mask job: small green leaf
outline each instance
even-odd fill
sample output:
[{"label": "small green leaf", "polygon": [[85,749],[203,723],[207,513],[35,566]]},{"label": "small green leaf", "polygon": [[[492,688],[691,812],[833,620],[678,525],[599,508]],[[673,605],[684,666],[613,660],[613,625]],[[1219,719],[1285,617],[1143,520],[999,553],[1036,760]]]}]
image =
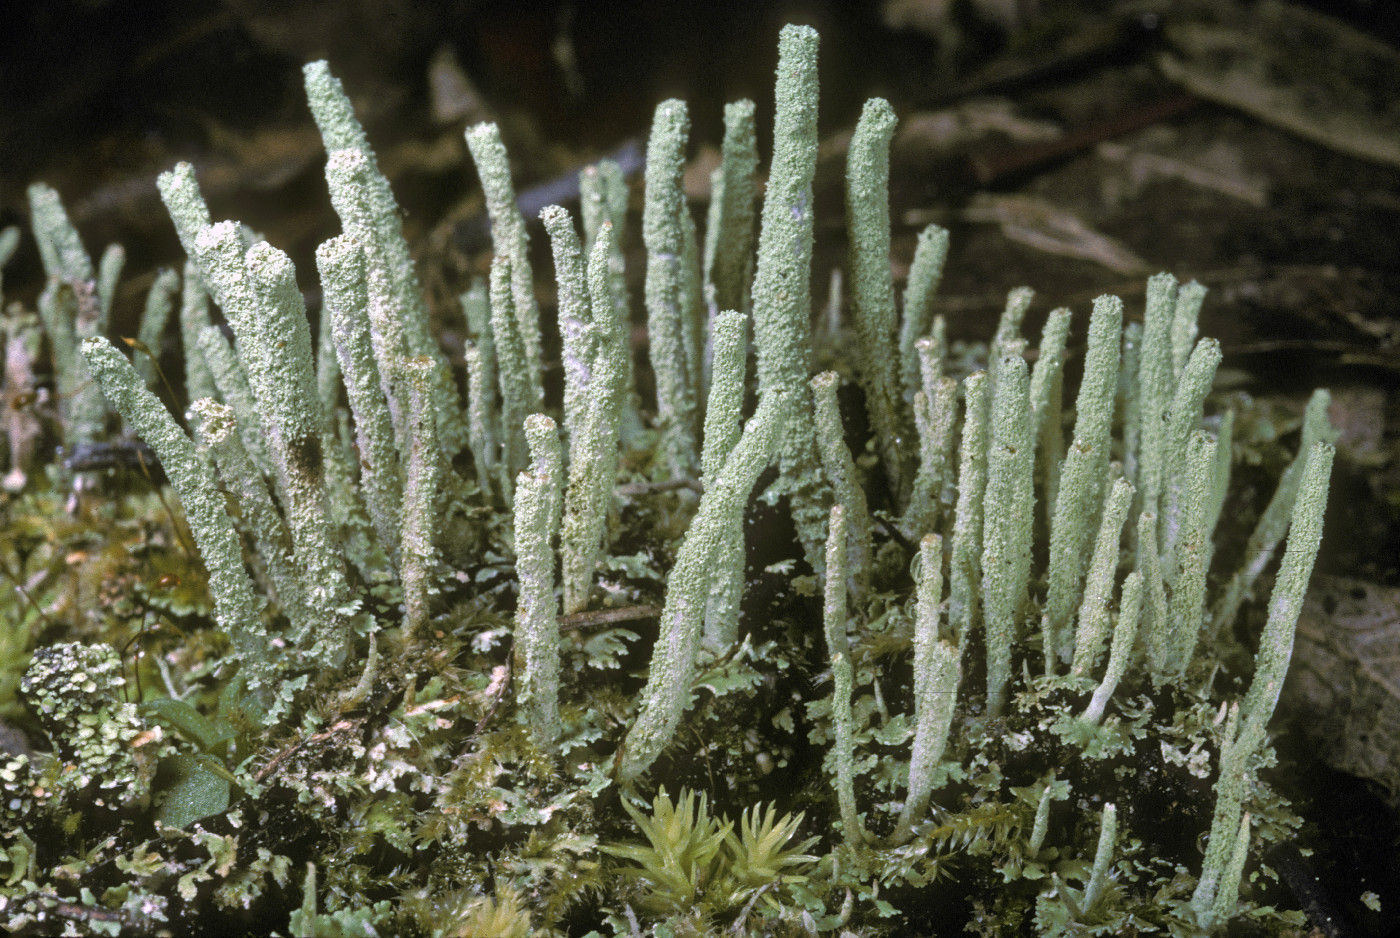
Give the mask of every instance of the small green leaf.
[{"label": "small green leaf", "polygon": [[186,702],[172,698],[161,698],[142,704],[142,710],[159,718],[206,751],[212,750],[220,744],[235,737],[234,730],[222,721],[211,721]]},{"label": "small green leaf", "polygon": [[163,759],[159,766],[155,782],[160,798],[155,814],[156,819],[168,826],[184,828],[203,818],[221,814],[229,808],[232,778],[219,760],[207,755],[175,755]]}]

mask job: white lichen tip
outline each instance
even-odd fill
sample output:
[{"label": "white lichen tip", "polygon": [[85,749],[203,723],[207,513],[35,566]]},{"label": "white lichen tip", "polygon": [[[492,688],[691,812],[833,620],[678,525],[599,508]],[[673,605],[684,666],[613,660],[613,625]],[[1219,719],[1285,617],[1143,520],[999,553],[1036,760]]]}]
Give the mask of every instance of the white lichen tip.
[{"label": "white lichen tip", "polygon": [[340,80],[331,73],[328,62],[320,59],[303,66],[304,85],[309,105],[328,152],[352,148],[368,150],[367,139]]},{"label": "white lichen tip", "polygon": [[180,162],[171,170],[160,174],[157,181],[162,200],[175,226],[178,237],[187,255],[192,259],[197,256],[196,240],[200,233],[211,225],[211,216],[198,184],[193,166],[187,162]]},{"label": "white lichen tip", "polygon": [[76,230],[70,221],[56,190],[42,183],[34,183],[27,190],[31,211],[31,223],[41,256],[46,275],[67,282],[84,282],[93,280],[95,274],[92,262]]}]

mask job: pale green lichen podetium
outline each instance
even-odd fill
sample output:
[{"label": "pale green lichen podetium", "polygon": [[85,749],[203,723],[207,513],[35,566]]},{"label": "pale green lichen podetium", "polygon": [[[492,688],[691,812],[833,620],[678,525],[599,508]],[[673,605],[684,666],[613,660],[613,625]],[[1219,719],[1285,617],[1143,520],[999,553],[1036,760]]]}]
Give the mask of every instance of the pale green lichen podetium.
[{"label": "pale green lichen podetium", "polygon": [[[801,388],[809,379],[811,356],[810,314],[811,306],[810,285],[814,224],[812,184],[816,166],[818,85],[817,76],[818,35],[813,28],[789,25],[780,31],[773,156],[761,217],[757,265],[752,292],[759,395],[764,397]],[[792,516],[808,559],[820,564],[824,545],[828,498],[820,482],[819,459],[815,449],[812,404],[805,394],[798,394],[789,426],[790,434],[781,442],[781,477],[769,491],[770,498],[790,493]]]},{"label": "pale green lichen podetium", "polygon": [[1268,617],[1254,662],[1254,677],[1242,705],[1233,707],[1221,741],[1221,767],[1215,788],[1215,811],[1200,878],[1190,902],[1200,925],[1208,930],[1232,909],[1236,898],[1225,891],[1239,886],[1232,872],[1241,862],[1238,853],[1248,846],[1240,829],[1240,807],[1250,790],[1249,759],[1264,742],[1268,722],[1273,718],[1294,646],[1295,632],[1322,536],[1323,523],[1335,449],[1325,442],[1314,442],[1302,455],[1303,465],[1288,531],[1288,542],[1268,606]]},{"label": "pale green lichen podetium", "polygon": [[1021,335],[1021,326],[1034,298],[1034,291],[1028,287],[1017,287],[1008,292],[1007,300],[988,350],[988,372],[991,383],[991,392],[994,396],[999,378],[998,371],[1001,362],[1009,356],[1023,356],[1029,344]]},{"label": "pale green lichen podetium", "polygon": [[1177,281],[1171,274],[1161,273],[1149,278],[1143,326],[1142,348],[1139,361],[1136,420],[1137,424],[1136,478],[1129,478],[1137,485],[1141,510],[1159,511],[1167,464],[1165,457],[1166,415],[1176,389],[1171,338],[1176,301]]},{"label": "pale green lichen podetium", "polygon": [[756,178],[758,159],[753,101],[740,100],[726,104],[724,111],[725,132],[722,145],[720,166],[711,174],[711,197],[704,248],[704,279],[705,299],[712,317],[726,310],[748,312],[751,300],[748,291],[752,281],[756,235],[757,203]]},{"label": "pale green lichen podetium", "polygon": [[208,308],[208,294],[199,275],[196,261],[191,257],[185,262],[179,318],[179,329],[185,367],[186,399],[190,401],[206,398],[216,398],[218,393],[213,376],[199,349],[200,331],[211,324]]},{"label": "pale green lichen podetium", "polygon": [[541,210],[540,216],[551,242],[557,289],[557,319],[561,337],[564,375],[564,433],[571,446],[579,432],[587,411],[592,381],[591,371],[597,337],[591,327],[592,315],[582,248],[570,214],[562,206],[550,205]]},{"label": "pale green lichen podetium", "polygon": [[1216,801],[1201,874],[1190,902],[1199,927],[1208,932],[1215,926],[1217,913],[1224,888],[1229,885],[1227,874],[1234,864],[1238,843],[1242,804],[1251,788],[1249,761],[1266,739],[1266,726],[1255,720],[1241,720],[1239,704],[1232,706],[1220,742],[1220,766],[1215,787]]},{"label": "pale green lichen podetium", "polygon": [[309,325],[290,258],[263,241],[245,251],[236,224],[225,222],[207,228],[197,239],[196,250],[206,284],[219,284],[217,292],[224,297],[223,309],[238,337],[239,351],[257,402],[309,601],[318,614],[313,631],[295,636],[294,643],[301,654],[340,666],[348,650],[349,620],[353,608],[343,562],[331,530],[323,438],[326,423],[316,394]]},{"label": "pale green lichen podetium", "polygon": [[901,385],[905,394],[910,394],[919,387],[919,358],[914,343],[929,334],[931,328],[941,335],[941,320],[932,323],[930,314],[933,297],[940,284],[948,251],[949,237],[947,230],[935,225],[929,225],[920,232],[903,294],[902,313],[899,338]]},{"label": "pale green lichen podetium", "polygon": [[1137,456],[1140,440],[1140,408],[1138,379],[1141,361],[1142,322],[1131,322],[1122,329],[1119,385],[1117,396],[1122,415],[1123,451],[1122,465],[1125,478],[1134,481],[1138,478],[1137,465]]},{"label": "pale green lichen podetium", "polygon": [[353,238],[364,254],[369,332],[377,364],[378,374],[395,429],[396,440],[402,441],[406,435],[408,392],[401,384],[402,375],[396,365],[411,354],[403,315],[406,308],[402,298],[395,293],[386,262],[385,252],[375,246],[376,232],[372,211],[373,205],[370,194],[372,176],[370,158],[364,151],[351,149],[331,152],[325,171],[332,202],[341,218],[345,236]]},{"label": "pale green lichen podetium", "polygon": [[1179,376],[1185,367],[1196,341],[1199,315],[1207,290],[1204,286],[1193,280],[1181,286],[1178,291],[1173,312],[1171,335],[1173,370]]},{"label": "pale green lichen podetium", "polygon": [[603,222],[610,222],[613,227],[608,273],[609,292],[619,320],[624,326],[627,344],[624,408],[622,422],[624,439],[633,439],[641,430],[640,403],[636,392],[631,355],[631,318],[623,247],[627,230],[627,211],[630,194],[627,182],[619,165],[613,160],[603,160],[580,171],[580,204],[585,244],[595,244]]},{"label": "pale green lichen podetium", "polygon": [[1125,580],[1122,590],[1119,615],[1113,631],[1109,659],[1104,676],[1092,695],[1090,702],[1080,719],[1090,725],[1096,725],[1102,718],[1108,702],[1126,671],[1138,630],[1143,603],[1143,575],[1135,570]]},{"label": "pale green lichen podetium", "polygon": [[597,561],[604,548],[613,488],[617,477],[619,430],[626,394],[628,339],[625,325],[610,297],[609,266],[614,245],[612,224],[604,223],[597,235],[588,263],[588,300],[593,313],[589,330],[593,333],[590,388],[577,435],[570,439],[569,479],[561,537],[564,613],[569,614],[586,609]]},{"label": "pale green lichen podetium", "polygon": [[409,440],[402,506],[402,538],[400,575],[404,596],[406,633],[411,636],[425,636],[429,618],[432,575],[437,556],[435,545],[440,496],[443,486],[443,463],[437,425],[438,410],[434,402],[433,376],[436,365],[430,357],[422,356],[401,363],[409,393]]},{"label": "pale green lichen podetium", "polygon": [[532,455],[532,466],[517,477],[514,495],[514,528],[519,597],[515,620],[515,644],[523,663],[518,700],[538,747],[551,749],[563,730],[559,710],[559,630],[555,592],[555,563],[552,542],[559,529],[558,507],[563,487],[562,453],[555,422],[542,414],[528,416],[524,427]]},{"label": "pale green lichen podetium", "polygon": [[897,384],[899,363],[896,344],[896,321],[890,257],[889,183],[889,149],[897,119],[888,101],[874,97],[866,103],[851,140],[847,159],[846,206],[850,241],[848,267],[852,284],[852,305],[859,343],[862,386],[886,477],[895,493],[901,493],[905,477],[903,438],[905,434],[901,393]]},{"label": "pale green lichen podetium", "polygon": [[[1219,344],[1216,340],[1207,338],[1200,340],[1182,371],[1170,406],[1167,411],[1163,454],[1168,462],[1160,506],[1145,506],[1158,509],[1164,524],[1159,536],[1163,562],[1168,571],[1174,568],[1176,546],[1181,536],[1183,500],[1187,477],[1185,470],[1188,438],[1200,423],[1205,399],[1213,383],[1215,374],[1222,357]],[[1213,484],[1215,472],[1212,467],[1211,480]]]},{"label": "pale green lichen podetium", "polygon": [[360,238],[372,274],[382,274],[386,282],[386,293],[392,300],[409,357],[427,356],[434,362],[433,399],[438,416],[440,438],[449,456],[466,444],[466,428],[460,401],[446,358],[432,334],[423,293],[403,230],[402,214],[340,81],[331,74],[327,62],[318,60],[303,67],[306,96],[328,156],[349,149],[363,155],[365,173],[356,180],[364,186],[353,195],[363,201],[352,207],[353,196],[331,184],[331,199],[346,232]]},{"label": "pale green lichen podetium", "polygon": [[696,411],[685,324],[688,312],[684,251],[686,203],[683,187],[684,155],[690,120],[684,102],[672,98],[656,106],[649,140],[645,172],[646,186],[643,232],[647,252],[646,295],[650,356],[656,379],[658,422],[662,437],[660,448],[662,464],[673,478],[692,475],[697,461],[694,424]]},{"label": "pale green lichen podetium", "polygon": [[981,578],[982,533],[984,515],[983,502],[987,480],[988,413],[989,406],[988,383],[986,372],[977,372],[965,378],[963,384],[965,404],[961,443],[949,576],[949,623],[960,647],[965,647],[967,635],[978,622],[978,601]]},{"label": "pale green lichen podetium", "polygon": [[1058,660],[1072,654],[1068,625],[1079,597],[1091,532],[1096,528],[1108,466],[1115,393],[1117,388],[1122,322],[1122,303],[1117,297],[1103,296],[1094,301],[1083,377],[1076,403],[1076,420],[1073,440],[1061,469],[1051,526],[1048,592],[1042,629],[1045,637],[1046,673],[1054,673]]},{"label": "pale green lichen podetium", "polygon": [[1226,624],[1233,621],[1240,605],[1268,564],[1287,531],[1306,463],[1314,445],[1319,442],[1334,442],[1337,435],[1328,418],[1330,395],[1328,391],[1320,389],[1313,392],[1305,411],[1300,446],[1297,454],[1281,477],[1274,494],[1257,522],[1244,550],[1242,567],[1232,575],[1230,582],[1211,612],[1207,641],[1213,641]]},{"label": "pale green lichen podetium", "polygon": [[236,422],[245,448],[260,471],[269,476],[273,475],[273,465],[265,444],[264,432],[258,416],[259,412],[245,372],[231,344],[218,327],[205,325],[198,336],[197,351],[209,370],[211,379],[224,401],[233,408]]},{"label": "pale green lichen podetium", "polygon": [[131,364],[105,338],[95,337],[84,341],[82,352],[94,377],[110,403],[155,453],[180,498],[184,512],[209,577],[209,586],[219,627],[228,634],[239,656],[241,673],[247,678],[249,688],[269,703],[276,690],[274,652],[260,619],[261,606],[243,562],[241,542],[210,466],[198,456],[195,445],[152,393],[146,390]]},{"label": "pale green lichen podetium", "polygon": [[257,557],[264,565],[277,599],[294,628],[305,629],[311,620],[311,612],[292,557],[288,532],[268,489],[266,479],[252,462],[238,432],[233,408],[206,398],[191,403],[190,411],[199,421],[196,430],[201,444],[211,451],[223,481],[238,503],[241,514],[252,533],[257,549]]},{"label": "pale green lichen podetium", "polygon": [[[748,316],[730,310],[719,313],[714,322],[712,332],[713,355],[711,380],[706,410],[702,456],[702,482],[707,487],[717,479],[742,433],[742,411],[745,389]],[[729,647],[737,640],[746,561],[743,531],[730,532],[730,543],[716,558],[705,618],[704,641],[706,648],[719,652]]]},{"label": "pale green lichen podetium", "polygon": [[174,270],[166,268],[160,270],[148,291],[138,330],[138,340],[151,354],[139,354],[135,362],[137,370],[148,388],[154,388],[158,382],[157,365],[161,353],[164,335],[174,304],[174,295],[180,288],[179,274]]},{"label": "pale green lichen podetium", "polygon": [[931,533],[921,540],[916,581],[916,605],[914,627],[914,713],[915,732],[911,750],[908,793],[892,839],[896,844],[906,842],[912,835],[912,825],[924,817],[932,790],[933,775],[942,757],[955,711],[960,681],[960,648],[939,637],[940,604],[942,588],[942,538]]},{"label": "pale green lichen podetium", "polygon": [[1255,674],[1243,706],[1244,719],[1263,725],[1267,725],[1276,706],[1292,652],[1297,620],[1302,608],[1321,538],[1335,448],[1330,443],[1316,442],[1305,452],[1306,460],[1293,508],[1287,543],[1269,603],[1269,613],[1255,660]]},{"label": "pale green lichen podetium", "polygon": [[1035,365],[1031,374],[1030,394],[1037,454],[1037,475],[1045,512],[1045,530],[1049,530],[1057,497],[1060,468],[1065,456],[1062,422],[1065,353],[1072,312],[1065,307],[1051,312],[1043,329]]},{"label": "pale green lichen podetium", "polygon": [[1017,622],[1026,603],[1030,565],[1034,495],[1033,486],[1034,451],[1028,395],[1027,363],[1017,355],[1002,358],[997,369],[998,381],[994,392],[987,459],[987,475],[982,554],[982,589],[987,657],[987,714],[994,719],[1002,713],[1011,675],[1011,647],[1016,635]]},{"label": "pale green lichen podetium", "polygon": [[1121,532],[1131,507],[1134,490],[1132,485],[1124,479],[1118,479],[1106,499],[1092,556],[1085,579],[1082,602],[1079,609],[1071,671],[1073,676],[1085,676],[1096,667],[1107,631],[1110,617],[1109,609],[1115,573],[1118,565]]},{"label": "pale green lichen podetium", "polygon": [[99,440],[104,433],[106,412],[100,392],[92,386],[77,344],[88,338],[105,334],[107,315],[98,295],[93,265],[55,190],[38,182],[28,188],[32,227],[48,282],[37,306],[51,345],[63,419],[64,440],[69,445]]},{"label": "pale green lichen podetium", "polygon": [[845,508],[844,523],[850,532],[852,542],[849,546],[849,567],[853,582],[858,590],[863,591],[868,581],[869,567],[872,557],[872,529],[865,494],[859,483],[856,467],[846,442],[837,399],[840,376],[835,372],[824,372],[811,380],[818,450],[827,476],[835,493],[837,502]]},{"label": "pale green lichen podetium", "polygon": [[490,303],[485,278],[476,277],[468,290],[458,298],[465,317],[470,338],[465,341],[463,351],[467,374],[469,443],[480,489],[485,493],[492,492],[492,482],[499,468],[499,437],[496,416],[499,412],[496,371],[497,365],[496,353],[490,325]]},{"label": "pale green lichen podetium", "polygon": [[399,559],[400,515],[403,499],[399,454],[395,440],[395,432],[371,336],[366,264],[362,246],[355,238],[343,235],[320,244],[315,254],[323,292],[323,307],[327,312],[332,351],[340,363],[339,369],[354,420],[361,481],[367,509],[379,543],[396,567]]},{"label": "pale green lichen podetium", "polygon": [[121,273],[125,265],[126,257],[124,248],[118,244],[110,244],[104,251],[99,261],[95,286],[101,312],[100,328],[105,332],[110,315]]},{"label": "pale green lichen podetium", "polygon": [[66,282],[93,281],[96,275],[91,259],[69,219],[57,192],[46,184],[36,183],[28,187],[27,193],[31,211],[31,226],[46,275]]},{"label": "pale green lichen podetium", "polygon": [[761,401],[717,479],[706,490],[669,575],[659,637],[654,649],[647,684],[642,693],[638,715],[625,740],[617,771],[619,782],[631,782],[647,771],[672,740],[690,696],[716,554],[732,543],[732,532],[742,525],[744,506],[760,474],[771,463],[783,434],[790,432],[790,415],[795,405],[791,394],[774,393]]},{"label": "pale green lichen podetium", "polygon": [[1167,614],[1167,598],[1157,546],[1157,517],[1155,512],[1144,511],[1139,515],[1136,531],[1136,571],[1142,573],[1144,580],[1144,600],[1140,623],[1140,627],[1144,633],[1148,665],[1155,687],[1160,687],[1173,668],[1174,654],[1171,624]]},{"label": "pale green lichen podetium", "polygon": [[1184,676],[1200,637],[1204,613],[1211,534],[1207,526],[1217,442],[1203,431],[1196,431],[1190,440],[1184,470],[1186,477],[1181,506],[1181,530],[1172,568],[1167,568],[1167,584],[1169,592],[1167,619],[1170,624],[1169,658],[1165,676],[1170,680]]},{"label": "pale green lichen podetium", "polygon": [[491,325],[498,366],[497,371],[502,401],[500,425],[503,448],[502,461],[505,469],[506,499],[510,501],[509,482],[513,474],[523,469],[528,458],[523,427],[533,399],[529,375],[538,371],[538,361],[528,358],[519,332],[512,281],[512,267],[509,258],[497,255],[492,262],[490,280]]},{"label": "pale green lichen podetium", "polygon": [[1107,884],[1117,839],[1117,823],[1116,806],[1110,802],[1103,806],[1101,817],[1101,830],[1090,878],[1083,895],[1082,910],[1089,913],[1097,904]]},{"label": "pale green lichen podetium", "polygon": [[[933,529],[940,523],[942,496],[951,462],[954,439],[953,429],[957,412],[957,383],[953,378],[938,376],[914,397],[915,426],[919,437],[919,463],[909,504],[902,521],[904,531],[916,536]],[[919,343],[929,343],[929,339],[921,339]]]},{"label": "pale green lichen podetium", "polygon": [[[160,174],[157,181],[162,200],[173,222],[182,247],[192,262],[196,259],[196,240],[200,232],[211,225],[211,216],[198,185],[192,165],[186,162],[179,162],[173,169]],[[221,298],[215,293],[215,302],[222,306]]]},{"label": "pale green lichen podetium", "polygon": [[[494,255],[509,259],[514,313],[525,357],[531,362],[540,363],[541,343],[538,305],[535,297],[525,221],[518,208],[506,151],[496,123],[480,123],[466,131],[466,141],[481,181],[491,225]],[[543,396],[537,369],[525,376],[529,390],[527,406],[532,412],[542,406]]]},{"label": "pale green lichen podetium", "polygon": [[863,843],[864,834],[857,810],[854,788],[854,718],[851,707],[854,677],[847,631],[847,546],[849,538],[843,505],[837,504],[831,507],[825,557],[826,577],[824,591],[823,618],[825,637],[833,675],[833,688],[830,708],[834,730],[833,741],[836,789],[843,839],[849,847]]}]

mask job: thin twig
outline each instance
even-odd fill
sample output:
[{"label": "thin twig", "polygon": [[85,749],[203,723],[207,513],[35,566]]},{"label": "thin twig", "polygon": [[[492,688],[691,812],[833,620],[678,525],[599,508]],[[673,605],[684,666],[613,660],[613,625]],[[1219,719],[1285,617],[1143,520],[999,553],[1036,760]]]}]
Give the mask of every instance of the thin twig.
[{"label": "thin twig", "polygon": [[558,621],[561,630],[574,630],[592,628],[622,622],[633,621],[658,617],[662,611],[662,607],[657,605],[644,604],[618,608],[587,611],[561,616]]},{"label": "thin twig", "polygon": [[620,485],[615,488],[615,494],[622,497],[631,497],[655,493],[686,489],[702,494],[704,490],[700,481],[692,478],[681,478],[658,482],[639,482]]}]

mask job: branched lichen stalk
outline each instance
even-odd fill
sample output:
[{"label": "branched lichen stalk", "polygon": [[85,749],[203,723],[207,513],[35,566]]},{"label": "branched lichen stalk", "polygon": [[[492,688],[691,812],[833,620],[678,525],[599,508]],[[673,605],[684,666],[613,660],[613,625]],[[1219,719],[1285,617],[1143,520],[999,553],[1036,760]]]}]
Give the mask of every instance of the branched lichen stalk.
[{"label": "branched lichen stalk", "polygon": [[272,498],[265,478],[251,460],[237,430],[233,408],[209,399],[200,399],[191,404],[191,411],[199,420],[197,431],[200,442],[213,453],[220,476],[238,503],[241,515],[252,533],[258,556],[265,566],[268,577],[285,614],[295,629],[306,629],[312,619],[305,592],[291,553],[289,534]]},{"label": "branched lichen stalk", "polygon": [[1233,575],[1226,589],[1212,610],[1208,638],[1212,640],[1226,624],[1233,621],[1240,605],[1268,564],[1287,530],[1307,460],[1314,444],[1321,442],[1334,442],[1337,433],[1330,424],[1327,413],[1330,403],[1330,394],[1325,390],[1318,390],[1313,393],[1306,408],[1299,451],[1279,480],[1275,493],[1259,518],[1244,550],[1242,567]]},{"label": "branched lichen stalk", "polygon": [[260,472],[271,477],[274,465],[268,452],[256,402],[245,371],[229,341],[218,327],[205,325],[197,336],[197,352],[209,371],[210,378],[221,397],[233,410],[236,423],[245,448]]},{"label": "branched lichen stalk", "polygon": [[403,499],[398,450],[395,443],[393,423],[371,337],[366,267],[362,245],[351,236],[342,236],[323,243],[315,253],[323,290],[323,307],[328,311],[333,353],[338,360],[356,430],[361,481],[370,518],[381,547],[397,566],[400,541],[400,515]]},{"label": "branched lichen stalk", "polygon": [[1240,706],[1234,705],[1231,710],[1220,744],[1220,766],[1215,787],[1216,802],[1201,873],[1191,899],[1191,906],[1201,929],[1208,931],[1216,924],[1214,917],[1217,899],[1222,888],[1228,885],[1226,878],[1233,861],[1238,840],[1243,801],[1250,790],[1250,760],[1266,739],[1265,725],[1256,720],[1240,720]]},{"label": "branched lichen stalk", "polygon": [[217,621],[235,644],[249,688],[267,700],[276,689],[273,647],[260,619],[261,606],[243,562],[241,543],[209,465],[199,458],[194,444],[151,392],[147,391],[133,367],[105,338],[95,337],[84,341],[82,351],[90,370],[112,405],[153,450],[181,500],[190,528],[206,568]]},{"label": "branched lichen stalk", "polygon": [[1071,674],[1077,676],[1086,675],[1096,667],[1107,629],[1112,588],[1118,563],[1121,531],[1130,510],[1134,489],[1125,479],[1118,479],[1106,499],[1092,557],[1085,580],[1082,602],[1079,609]]},{"label": "branched lichen stalk", "polygon": [[514,496],[516,563],[520,587],[515,636],[518,654],[523,661],[518,699],[538,746],[550,749],[563,731],[559,710],[559,631],[555,590],[555,566],[552,542],[558,531],[557,505],[561,502],[563,481],[562,453],[554,420],[536,413],[524,422],[532,458],[531,469],[518,475]]},{"label": "branched lichen stalk", "polygon": [[1090,702],[1081,718],[1086,724],[1096,724],[1101,720],[1108,703],[1126,671],[1137,633],[1143,602],[1143,575],[1135,571],[1128,576],[1123,585],[1118,619],[1114,628],[1109,658],[1105,674],[1092,696]]},{"label": "branched lichen stalk", "polygon": [[593,311],[590,330],[593,356],[589,366],[591,381],[588,397],[582,402],[581,424],[570,441],[569,481],[561,541],[563,576],[564,612],[570,614],[586,608],[599,553],[603,550],[613,486],[617,476],[619,427],[625,400],[628,350],[625,326],[610,296],[609,271],[613,230],[610,223],[602,225],[590,255],[588,270],[588,300]]},{"label": "branched lichen stalk", "polygon": [[316,393],[309,327],[291,261],[285,254],[262,241],[245,251],[235,223],[224,222],[205,230],[197,240],[198,257],[206,284],[217,284],[226,301],[223,309],[238,336],[239,352],[257,401],[309,601],[318,614],[315,632],[294,637],[299,652],[339,665],[348,651],[349,617],[354,612],[343,562],[329,523],[331,515],[326,488],[326,459],[322,442],[326,425]]},{"label": "branched lichen stalk", "polygon": [[707,487],[668,578],[666,600],[661,619],[661,632],[652,656],[648,682],[642,693],[638,715],[624,742],[617,772],[619,781],[632,781],[647,770],[671,741],[689,699],[711,581],[711,569],[717,551],[732,543],[730,532],[741,525],[744,505],[761,472],[769,465],[788,425],[793,402],[788,395],[774,394],[762,401],[714,484]]},{"label": "branched lichen stalk", "polygon": [[668,471],[676,478],[691,473],[696,461],[694,432],[695,404],[685,326],[687,307],[684,252],[686,203],[683,187],[684,157],[690,122],[684,102],[673,99],[662,102],[655,110],[646,163],[646,202],[644,214],[644,240],[647,252],[646,291],[650,356],[656,379],[658,419],[663,439],[660,451]]},{"label": "branched lichen stalk", "polygon": [[1047,670],[1053,672],[1056,659],[1067,657],[1072,650],[1067,627],[1078,599],[1087,558],[1089,540],[1097,524],[1108,463],[1113,409],[1117,385],[1122,323],[1122,303],[1116,297],[1106,296],[1096,299],[1091,318],[1084,373],[1077,400],[1074,438],[1061,469],[1051,529],[1048,589],[1044,625]]},{"label": "branched lichen stalk", "polygon": [[331,180],[329,162],[326,172],[333,202],[346,233],[359,237],[372,273],[383,276],[404,340],[404,353],[410,357],[430,357],[435,366],[431,377],[440,438],[449,456],[465,445],[466,426],[460,399],[445,356],[432,335],[424,296],[403,230],[402,214],[339,80],[332,75],[325,60],[303,66],[306,95],[328,156],[343,151],[357,151],[363,158],[363,172],[357,176],[355,191],[340,190]]},{"label": "branched lichen stalk", "polygon": [[898,363],[893,283],[890,262],[889,177],[889,147],[896,123],[892,105],[880,97],[867,101],[852,138],[847,159],[846,204],[850,242],[848,265],[852,283],[852,306],[859,340],[862,386],[885,473],[894,492],[900,492],[904,477],[903,454],[900,445],[903,436],[902,399],[898,386]]}]

